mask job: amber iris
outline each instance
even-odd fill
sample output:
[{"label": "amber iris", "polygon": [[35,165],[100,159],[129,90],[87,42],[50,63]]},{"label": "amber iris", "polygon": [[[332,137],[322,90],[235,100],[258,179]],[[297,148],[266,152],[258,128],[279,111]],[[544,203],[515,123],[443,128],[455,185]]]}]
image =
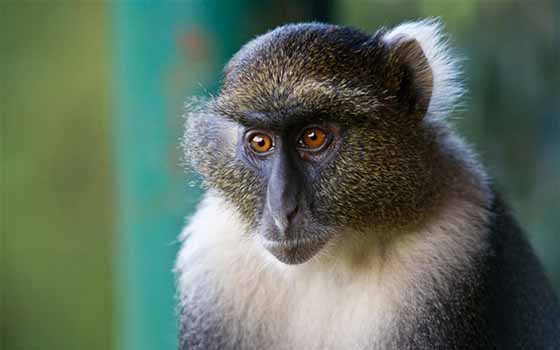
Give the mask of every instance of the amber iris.
[{"label": "amber iris", "polygon": [[305,148],[312,149],[317,149],[321,147],[325,143],[326,139],[326,135],[324,131],[318,128],[310,128],[305,130],[300,141],[300,142]]},{"label": "amber iris", "polygon": [[251,136],[249,142],[252,149],[254,151],[257,153],[265,153],[269,151],[272,147],[272,139],[268,136],[264,134],[260,133],[256,133]]}]

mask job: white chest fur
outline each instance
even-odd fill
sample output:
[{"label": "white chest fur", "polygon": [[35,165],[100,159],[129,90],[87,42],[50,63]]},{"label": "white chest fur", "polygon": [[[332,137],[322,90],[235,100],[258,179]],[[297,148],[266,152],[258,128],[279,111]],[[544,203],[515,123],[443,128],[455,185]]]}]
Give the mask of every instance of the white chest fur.
[{"label": "white chest fur", "polygon": [[209,194],[182,234],[183,239],[188,238],[178,257],[177,268],[181,298],[186,307],[203,297],[219,301],[217,308],[223,311],[230,333],[238,335],[245,343],[244,348],[256,347],[274,349],[343,349],[384,348],[389,342],[399,312],[414,313],[416,304],[430,295],[435,288],[442,288],[457,268],[468,265],[471,256],[484,247],[483,238],[486,214],[477,203],[464,201],[450,207],[442,216],[446,222],[435,222],[421,233],[405,235],[392,244],[390,252],[380,252],[373,246],[364,264],[359,269],[346,263],[344,254],[340,254],[340,246],[327,247],[324,254],[301,265],[290,266],[280,263],[262,248],[250,233],[245,233],[236,212],[215,194]]}]

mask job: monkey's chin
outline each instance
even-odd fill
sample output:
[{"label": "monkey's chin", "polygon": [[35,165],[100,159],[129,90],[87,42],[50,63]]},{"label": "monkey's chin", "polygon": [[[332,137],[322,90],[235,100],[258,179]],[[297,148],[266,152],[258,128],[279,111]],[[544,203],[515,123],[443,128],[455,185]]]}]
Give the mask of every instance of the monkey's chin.
[{"label": "monkey's chin", "polygon": [[273,255],[276,259],[285,264],[294,265],[305,263],[317,254],[325,244],[327,242],[321,241],[317,241],[305,239],[301,240],[272,241],[264,238],[260,240],[265,249]]}]

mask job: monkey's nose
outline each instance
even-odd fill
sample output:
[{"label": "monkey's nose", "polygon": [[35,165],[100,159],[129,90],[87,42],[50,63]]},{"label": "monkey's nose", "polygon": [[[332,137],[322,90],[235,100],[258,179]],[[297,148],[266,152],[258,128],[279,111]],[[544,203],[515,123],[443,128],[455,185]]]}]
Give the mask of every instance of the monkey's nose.
[{"label": "monkey's nose", "polygon": [[285,234],[289,227],[299,215],[297,215],[300,210],[300,202],[303,184],[297,169],[290,159],[286,152],[280,152],[274,159],[267,187],[267,209],[275,224],[281,233],[281,236]]},{"label": "monkey's nose", "polygon": [[276,225],[283,234],[288,228],[296,219],[297,215],[299,212],[299,205],[296,205],[291,208],[282,206],[274,212],[270,213]]},{"label": "monkey's nose", "polygon": [[288,223],[289,224],[293,223],[292,222],[295,218],[299,210],[299,206],[297,203],[294,208],[290,211],[289,210],[286,216]]}]

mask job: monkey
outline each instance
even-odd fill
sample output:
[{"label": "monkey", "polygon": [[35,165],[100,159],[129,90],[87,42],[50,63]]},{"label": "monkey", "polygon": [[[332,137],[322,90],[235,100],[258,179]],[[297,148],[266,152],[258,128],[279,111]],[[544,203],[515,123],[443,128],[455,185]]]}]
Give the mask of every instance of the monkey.
[{"label": "monkey", "polygon": [[448,122],[465,92],[460,62],[438,18],[405,23],[368,34],[350,27],[318,23],[287,24],[247,42],[225,66],[220,93],[188,105],[183,143],[186,162],[198,173],[207,192],[181,234],[182,245],[176,260],[180,349],[203,350],[226,349],[446,349],[560,349],[560,307],[549,280],[520,227],[476,155]]}]

